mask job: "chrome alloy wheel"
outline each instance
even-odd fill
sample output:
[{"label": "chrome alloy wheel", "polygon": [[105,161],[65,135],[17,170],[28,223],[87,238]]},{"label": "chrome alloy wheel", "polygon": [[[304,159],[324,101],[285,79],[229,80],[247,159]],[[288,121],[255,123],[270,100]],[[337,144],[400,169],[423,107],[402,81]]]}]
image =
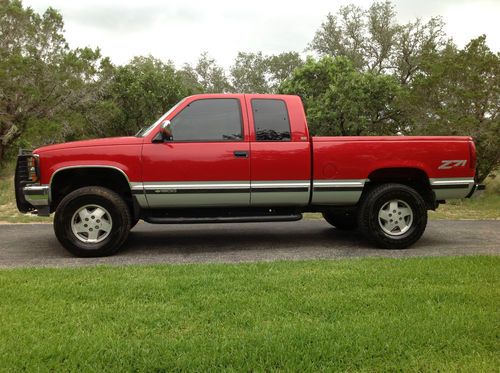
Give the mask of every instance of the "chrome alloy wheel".
[{"label": "chrome alloy wheel", "polygon": [[81,241],[85,243],[97,243],[101,242],[108,237],[112,229],[112,218],[108,211],[103,207],[96,205],[85,205],[75,212],[71,220],[71,226],[73,234]]},{"label": "chrome alloy wheel", "polygon": [[385,233],[391,236],[398,236],[407,232],[410,228],[413,222],[413,212],[410,206],[405,202],[398,199],[387,201],[380,209],[378,215],[379,225]]}]

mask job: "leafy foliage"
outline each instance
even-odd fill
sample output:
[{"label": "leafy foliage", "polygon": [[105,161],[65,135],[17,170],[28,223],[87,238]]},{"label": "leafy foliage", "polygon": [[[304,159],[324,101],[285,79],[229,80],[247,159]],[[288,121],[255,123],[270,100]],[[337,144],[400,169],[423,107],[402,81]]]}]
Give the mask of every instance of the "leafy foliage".
[{"label": "leafy foliage", "polygon": [[478,151],[478,177],[481,181],[500,166],[500,56],[491,52],[487,46],[485,36],[482,36],[469,42],[462,51],[450,44],[442,53],[433,53],[423,57],[422,71],[415,78],[407,100],[407,115],[411,120],[413,129],[415,134],[468,135],[474,138]]},{"label": "leafy foliage", "polygon": [[189,92],[182,83],[182,78],[176,71],[171,62],[165,63],[150,56],[148,57],[135,57],[129,64],[117,67],[114,72],[103,93],[101,101],[97,102],[96,111],[92,110],[88,117],[89,122],[92,127],[90,133],[97,134],[102,136],[131,135],[137,132],[140,128],[150,124],[165,112]]},{"label": "leafy foliage", "polygon": [[261,52],[255,53],[249,53],[239,52],[237,56],[234,64],[231,68],[232,81],[235,92],[244,92],[265,93],[269,92],[269,87],[266,78],[267,67],[265,58]]},{"label": "leafy foliage", "polygon": [[184,77],[184,84],[188,86],[193,93],[223,93],[231,91],[231,86],[223,68],[217,64],[215,60],[209,56],[207,52],[203,52],[198,59],[196,66],[193,67],[186,63],[184,67],[179,73]]},{"label": "leafy foliage", "polygon": [[430,50],[440,50],[445,44],[443,29],[444,23],[439,17],[432,18],[425,24],[419,19],[401,25],[396,23],[396,14],[393,4],[389,1],[383,2],[374,2],[367,11],[352,4],[340,8],[336,15],[328,14],[326,20],[317,31],[308,49],[318,52],[322,56],[328,55],[336,57],[341,56],[347,57],[357,69],[377,73],[391,73],[398,77],[403,85],[408,83],[420,67],[420,60],[423,53]]},{"label": "leafy foliage", "polygon": [[297,52],[287,52],[276,55],[264,56],[262,52],[252,53],[239,52],[237,56],[234,64],[231,68],[231,74],[233,87],[233,91],[238,92],[267,93],[273,93],[277,91],[280,85],[295,69],[304,63]]},{"label": "leafy foliage", "polygon": [[23,8],[20,1],[11,1],[1,0],[0,5],[0,161],[5,158],[7,150],[27,131],[36,132],[40,138],[30,144],[49,141],[61,141],[73,138],[79,130],[78,126],[74,126],[68,119],[75,119],[75,108],[92,100],[98,88],[100,71],[110,62],[106,59],[102,59],[98,49],[94,50],[87,48],[70,50],[62,34],[63,22],[61,15],[50,7],[43,15],[39,15],[29,8]]},{"label": "leafy foliage", "polygon": [[377,75],[370,72],[358,72],[347,58],[343,57],[333,58],[326,56],[319,60],[309,59],[303,67],[296,69],[291,78],[282,85],[281,92],[287,94],[297,94],[301,96],[308,115],[308,121],[311,132],[316,135],[355,135],[396,134],[398,130],[396,118],[398,114],[395,104],[395,98],[398,94],[399,86],[397,82],[393,77],[382,75]]}]

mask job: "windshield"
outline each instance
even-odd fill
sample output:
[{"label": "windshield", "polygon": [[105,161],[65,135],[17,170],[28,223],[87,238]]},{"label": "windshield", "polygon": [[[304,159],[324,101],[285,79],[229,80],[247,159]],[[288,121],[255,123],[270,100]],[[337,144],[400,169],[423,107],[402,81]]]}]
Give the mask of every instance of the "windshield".
[{"label": "windshield", "polygon": [[135,136],[138,137],[144,137],[148,135],[155,127],[165,120],[165,118],[171,114],[185,99],[182,99],[168,111],[164,114],[155,122],[148,127],[143,128],[137,132]]}]

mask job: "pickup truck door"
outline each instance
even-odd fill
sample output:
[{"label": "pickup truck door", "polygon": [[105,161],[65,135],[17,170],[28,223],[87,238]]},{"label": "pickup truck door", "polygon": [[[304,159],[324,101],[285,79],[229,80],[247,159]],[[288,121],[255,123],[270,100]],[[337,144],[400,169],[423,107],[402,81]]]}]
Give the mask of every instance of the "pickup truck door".
[{"label": "pickup truck door", "polygon": [[309,202],[310,194],[311,164],[310,145],[301,100],[297,97],[283,96],[245,95],[250,125],[251,171],[251,206],[306,206]]},{"label": "pickup truck door", "polygon": [[163,142],[145,141],[143,148],[143,185],[146,198],[150,208],[182,207],[250,206],[250,152],[246,118],[242,115],[245,111],[242,95],[222,95],[209,98],[188,98],[173,115],[171,120],[172,140]]}]

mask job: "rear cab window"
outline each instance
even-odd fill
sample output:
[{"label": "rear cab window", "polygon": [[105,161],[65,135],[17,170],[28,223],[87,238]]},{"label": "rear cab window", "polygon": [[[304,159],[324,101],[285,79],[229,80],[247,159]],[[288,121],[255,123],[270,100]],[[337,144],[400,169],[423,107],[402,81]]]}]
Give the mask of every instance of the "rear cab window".
[{"label": "rear cab window", "polygon": [[254,122],[256,141],[291,141],[291,130],[289,117],[285,102],[280,99],[252,99],[251,103]]},{"label": "rear cab window", "polygon": [[213,141],[242,141],[243,137],[242,114],[239,100],[234,98],[218,98],[214,99],[202,99],[193,101],[189,104],[171,120],[173,141],[190,141],[194,142]]}]

